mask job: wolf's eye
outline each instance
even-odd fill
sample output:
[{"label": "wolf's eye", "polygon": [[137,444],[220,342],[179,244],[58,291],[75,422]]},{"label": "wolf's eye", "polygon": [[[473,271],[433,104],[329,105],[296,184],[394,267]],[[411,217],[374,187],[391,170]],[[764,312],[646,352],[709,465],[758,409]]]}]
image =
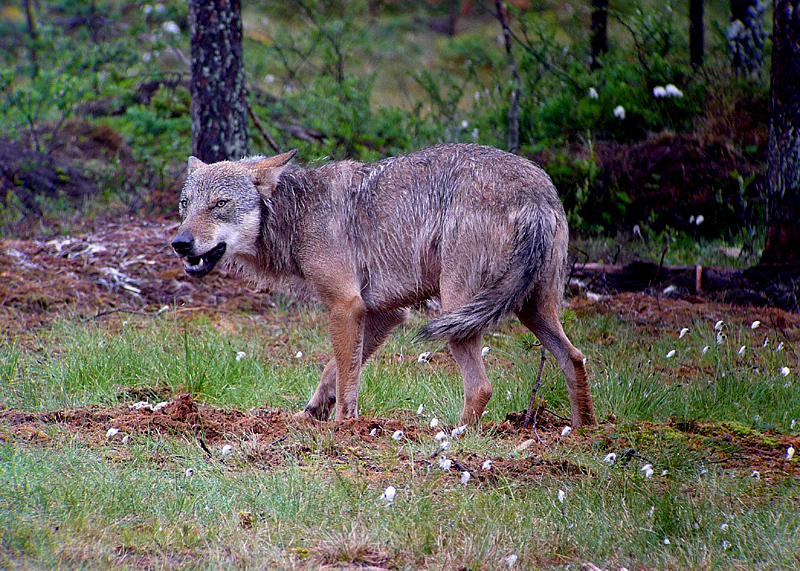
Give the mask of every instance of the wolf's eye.
[{"label": "wolf's eye", "polygon": [[218,200],[215,205],[216,208],[221,208],[225,206],[227,204],[228,200],[221,199],[223,200]]},{"label": "wolf's eye", "polygon": [[186,208],[188,204],[188,200],[184,199],[183,199],[179,201],[179,203],[180,207],[185,208]]}]

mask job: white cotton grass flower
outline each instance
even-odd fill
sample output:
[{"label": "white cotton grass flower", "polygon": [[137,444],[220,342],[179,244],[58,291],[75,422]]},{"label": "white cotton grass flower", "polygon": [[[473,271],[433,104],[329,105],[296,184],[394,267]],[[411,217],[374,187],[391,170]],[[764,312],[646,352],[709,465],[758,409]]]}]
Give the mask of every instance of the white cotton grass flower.
[{"label": "white cotton grass flower", "polygon": [[440,443],[440,449],[444,450],[448,448],[449,446],[449,441],[445,440],[442,440]]},{"label": "white cotton grass flower", "polygon": [[746,349],[746,347],[745,346],[741,346],[737,352],[739,356],[741,356],[745,353]]},{"label": "white cotton grass flower", "polygon": [[706,354],[710,348],[709,346],[704,346],[702,350],[702,354]]},{"label": "white cotton grass flower", "polygon": [[760,472],[756,470],[755,470],[751,472],[751,477],[756,480],[760,480]]},{"label": "white cotton grass flower", "polygon": [[439,423],[438,418],[434,417],[433,417],[430,422],[430,428],[434,428],[438,426]]},{"label": "white cotton grass flower", "polygon": [[625,120],[626,113],[624,107],[620,105],[619,105],[614,108],[613,113],[615,117],[621,120]]},{"label": "white cotton grass flower", "polygon": [[723,532],[728,530],[729,526],[727,523],[722,523],[720,526],[720,530],[723,531]]},{"label": "white cotton grass flower", "polygon": [[766,336],[762,345],[762,348],[767,348],[769,344],[769,338],[767,337]]},{"label": "white cotton grass flower", "polygon": [[685,335],[689,333],[689,328],[684,327],[684,328],[681,329],[679,335],[679,339],[683,338]]},{"label": "white cotton grass flower", "polygon": [[731,542],[730,542],[727,540],[723,539],[721,543],[723,550],[727,550],[731,548],[732,546]]},{"label": "white cotton grass flower", "polygon": [[472,476],[470,472],[465,470],[461,474],[461,484],[463,485],[467,485]]},{"label": "white cotton grass flower", "polygon": [[106,434],[106,438],[111,438],[118,434],[121,431],[117,428],[111,427],[113,428],[109,428]]},{"label": "white cotton grass flower", "polygon": [[187,468],[185,472],[185,477],[187,478],[191,478],[194,474],[194,469],[192,468]]},{"label": "white cotton grass flower", "polygon": [[562,429],[561,434],[561,436],[564,437],[568,436],[572,431],[572,429],[570,426],[566,426]]},{"label": "white cotton grass flower", "polygon": [[243,351],[238,351],[236,354],[236,361],[238,362],[246,358],[247,354]]},{"label": "white cotton grass flower", "polygon": [[417,410],[417,415],[422,415],[424,410],[424,404],[420,404]]},{"label": "white cotton grass flower", "polygon": [[667,96],[665,88],[662,86],[657,86],[653,88],[653,96],[657,98],[662,98]]},{"label": "white cotton grass flower", "polygon": [[396,495],[396,490],[395,486],[388,486],[380,497],[381,500],[385,501],[389,504],[393,503]]},{"label": "white cotton grass flower", "polygon": [[665,295],[669,295],[678,291],[678,288],[674,285],[669,285],[661,292]]},{"label": "white cotton grass flower", "polygon": [[428,362],[431,355],[431,353],[429,352],[422,352],[418,357],[417,362],[420,363],[424,363]]},{"label": "white cotton grass flower", "polygon": [[676,98],[684,97],[682,91],[673,84],[668,84],[664,87],[666,96],[671,97],[678,97]]},{"label": "white cotton grass flower", "polygon": [[176,35],[180,34],[180,28],[175,22],[171,21],[163,22],[162,28],[165,32],[170,33]]},{"label": "white cotton grass flower", "polygon": [[791,461],[793,457],[795,452],[795,448],[794,447],[790,445],[786,450],[786,459],[787,461]]},{"label": "white cotton grass flower", "polygon": [[671,542],[670,541],[666,536],[663,540],[664,545],[670,545]]},{"label": "white cotton grass flower", "polygon": [[446,433],[443,431],[439,431],[434,437],[434,438],[437,442],[441,442],[445,440],[446,438]]},{"label": "white cotton grass flower", "polygon": [[652,465],[648,463],[641,468],[640,471],[644,473],[645,478],[650,478],[653,476],[654,472]]},{"label": "white cotton grass flower", "polygon": [[565,491],[561,489],[559,489],[557,495],[558,500],[560,503],[564,503],[566,495]]},{"label": "white cotton grass flower", "polygon": [[789,375],[790,374],[790,370],[789,367],[785,366],[780,369],[780,374],[785,377]]},{"label": "white cotton grass flower", "polygon": [[589,87],[588,94],[589,98],[594,99],[598,99],[599,95],[597,91],[594,87],[590,88]]},{"label": "white cotton grass flower", "polygon": [[453,429],[451,432],[451,438],[454,439],[458,437],[463,434],[466,430],[467,429],[467,425],[463,425]]},{"label": "white cotton grass flower", "polygon": [[491,349],[489,346],[486,346],[482,348],[481,355],[482,357],[486,357],[489,353]]},{"label": "white cotton grass flower", "polygon": [[372,428],[369,433],[369,436],[373,437],[377,436],[378,429],[376,428]]},{"label": "white cotton grass flower", "polygon": [[717,345],[723,345],[726,339],[726,335],[721,331],[718,331],[716,335],[716,341]]},{"label": "white cotton grass flower", "polygon": [[695,224],[698,226],[702,224],[704,221],[704,216],[702,215],[698,215],[695,220]]},{"label": "white cotton grass flower", "polygon": [[228,444],[226,444],[221,448],[221,452],[223,456],[229,455],[233,450],[233,449],[232,445]]},{"label": "white cotton grass flower", "polygon": [[442,456],[438,461],[438,465],[441,469],[445,471],[449,471],[452,465],[452,461],[446,457]]},{"label": "white cotton grass flower", "polygon": [[509,567],[513,567],[516,563],[519,557],[515,554],[511,554],[506,557],[502,559],[506,564]]},{"label": "white cotton grass flower", "polygon": [[396,441],[400,441],[403,437],[405,433],[401,430],[397,430],[392,434],[391,438]]},{"label": "white cotton grass flower", "polygon": [[617,457],[616,453],[612,452],[608,454],[603,458],[603,462],[609,464],[614,464],[617,458]]},{"label": "white cotton grass flower", "polygon": [[295,355],[295,357],[294,358],[299,360],[299,359],[303,358],[304,355],[302,351],[298,351]]},{"label": "white cotton grass flower", "polygon": [[651,505],[647,512],[647,517],[653,517],[655,510],[655,506],[653,505]]},{"label": "white cotton grass flower", "polygon": [[784,346],[784,342],[780,342],[777,347],[776,350],[776,351],[780,351],[783,350]]},{"label": "white cotton grass flower", "polygon": [[753,330],[757,329],[761,326],[761,322],[758,320],[754,320],[751,324],[750,328]]},{"label": "white cotton grass flower", "polygon": [[491,470],[493,463],[492,459],[487,459],[482,465],[482,470],[487,471]]},{"label": "white cotton grass flower", "polygon": [[721,331],[724,326],[725,325],[723,320],[720,320],[715,323],[714,328],[715,331]]},{"label": "white cotton grass flower", "polygon": [[669,359],[675,356],[676,352],[676,350],[672,349],[674,350],[671,350],[667,353],[666,358]]}]

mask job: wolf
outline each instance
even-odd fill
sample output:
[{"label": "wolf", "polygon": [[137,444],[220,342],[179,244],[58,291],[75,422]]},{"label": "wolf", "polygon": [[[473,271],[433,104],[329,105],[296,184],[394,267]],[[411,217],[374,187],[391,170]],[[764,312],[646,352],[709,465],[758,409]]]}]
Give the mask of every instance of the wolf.
[{"label": "wolf", "polygon": [[555,357],[567,381],[573,428],[597,425],[582,353],[571,344],[560,323],[567,262],[568,228],[563,206],[550,179],[540,167],[523,158],[491,147],[469,144],[444,144],[374,162],[336,161],[315,167],[298,167],[291,163],[296,150],[270,157],[260,156],[208,164],[192,156],[178,206],[182,222],[171,244],[190,276],[203,277],[222,262],[258,284],[294,283],[308,289],[326,307],[334,356],[323,370],[318,387],[301,414],[326,420],[335,407],[336,420],[357,417],[361,366],[407,317],[411,306],[438,296],[443,313],[425,323],[417,337],[445,339],[462,375],[464,391],[461,424],[478,424],[493,391],[481,355],[482,334],[515,314]]}]

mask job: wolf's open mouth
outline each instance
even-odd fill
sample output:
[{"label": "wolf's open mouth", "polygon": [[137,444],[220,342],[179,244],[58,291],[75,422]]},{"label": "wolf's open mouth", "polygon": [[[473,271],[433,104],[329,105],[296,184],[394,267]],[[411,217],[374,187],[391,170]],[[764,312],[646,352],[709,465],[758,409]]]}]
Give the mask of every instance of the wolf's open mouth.
[{"label": "wolf's open mouth", "polygon": [[202,277],[211,272],[222,257],[226,248],[226,243],[222,242],[201,256],[187,256],[184,261],[185,271],[191,276],[197,278]]}]

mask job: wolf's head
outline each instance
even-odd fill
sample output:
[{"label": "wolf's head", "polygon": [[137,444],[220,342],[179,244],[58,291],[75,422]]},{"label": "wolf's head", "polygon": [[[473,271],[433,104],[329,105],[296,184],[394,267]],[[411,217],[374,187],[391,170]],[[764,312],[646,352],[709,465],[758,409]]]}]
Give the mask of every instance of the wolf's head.
[{"label": "wolf's head", "polygon": [[180,197],[179,208],[182,223],[171,244],[175,252],[183,259],[186,272],[193,277],[201,277],[211,272],[220,261],[233,259],[236,255],[247,256],[255,255],[261,222],[261,201],[269,199],[275,189],[280,175],[297,151],[295,150],[268,158],[261,157],[207,164],[194,157],[190,157],[188,163],[188,175]]}]

